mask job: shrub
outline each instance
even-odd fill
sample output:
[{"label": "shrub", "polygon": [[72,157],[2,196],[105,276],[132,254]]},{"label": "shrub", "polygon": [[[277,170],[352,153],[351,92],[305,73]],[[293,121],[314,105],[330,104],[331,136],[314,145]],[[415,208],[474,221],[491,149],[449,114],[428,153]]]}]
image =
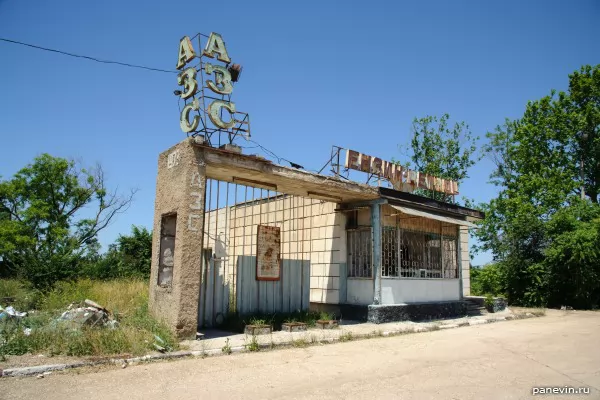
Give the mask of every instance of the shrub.
[{"label": "shrub", "polygon": [[489,293],[497,296],[505,294],[505,278],[503,268],[501,264],[495,263],[497,264],[489,264],[483,267],[479,267],[471,268],[470,272],[471,286],[471,293],[474,295],[481,296]]},{"label": "shrub", "polygon": [[9,304],[2,303],[2,298],[13,298],[15,302],[11,305],[17,310],[22,311],[27,311],[36,308],[42,297],[42,293],[38,290],[33,288],[33,287],[29,282],[13,279],[0,279],[0,304],[4,307],[8,306]]}]

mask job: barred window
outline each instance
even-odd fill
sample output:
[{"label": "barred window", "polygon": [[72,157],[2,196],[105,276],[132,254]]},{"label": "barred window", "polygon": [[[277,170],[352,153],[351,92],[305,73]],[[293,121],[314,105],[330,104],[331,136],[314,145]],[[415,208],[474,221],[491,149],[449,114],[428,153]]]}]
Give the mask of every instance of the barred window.
[{"label": "barred window", "polygon": [[348,277],[372,278],[372,243],[371,228],[366,228],[364,229],[360,229],[347,231],[348,268]]},{"label": "barred window", "polygon": [[389,227],[385,226],[382,230],[382,276],[398,276],[398,259],[399,255],[398,250],[398,229],[395,227]]},{"label": "barred window", "polygon": [[457,242],[456,226],[442,226],[441,222],[418,218],[422,221],[415,220],[405,224],[408,229],[402,229],[403,225],[400,221],[400,227],[383,227],[382,232],[382,276],[387,277],[433,279],[438,278],[454,279],[458,277]]}]

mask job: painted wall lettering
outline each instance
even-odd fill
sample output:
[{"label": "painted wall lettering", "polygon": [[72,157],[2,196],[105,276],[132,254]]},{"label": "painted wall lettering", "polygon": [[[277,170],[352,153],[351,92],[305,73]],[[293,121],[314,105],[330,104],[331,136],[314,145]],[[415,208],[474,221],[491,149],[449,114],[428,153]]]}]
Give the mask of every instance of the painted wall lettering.
[{"label": "painted wall lettering", "polygon": [[188,217],[188,229],[189,231],[198,232],[200,229],[200,221],[201,215],[191,214]]},{"label": "painted wall lettering", "polygon": [[193,172],[192,177],[190,183],[190,187],[193,187],[202,188],[203,186],[202,178],[200,173],[198,172]]},{"label": "painted wall lettering", "polygon": [[204,200],[202,194],[197,192],[191,192],[190,195],[193,199],[193,201],[190,205],[190,208],[194,210],[202,210],[203,206],[202,201]]},{"label": "painted wall lettering", "polygon": [[179,150],[175,150],[168,155],[167,160],[167,168],[172,168],[175,166],[179,165],[179,163],[181,155]]}]

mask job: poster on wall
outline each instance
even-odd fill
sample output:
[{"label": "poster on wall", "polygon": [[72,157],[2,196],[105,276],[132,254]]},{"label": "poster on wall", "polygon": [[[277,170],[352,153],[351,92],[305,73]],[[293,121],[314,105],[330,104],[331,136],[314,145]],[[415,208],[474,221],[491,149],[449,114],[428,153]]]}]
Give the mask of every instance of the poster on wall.
[{"label": "poster on wall", "polygon": [[280,280],[280,265],[281,257],[280,253],[281,241],[280,228],[275,226],[258,225],[257,240],[256,280],[266,280],[275,281]]}]

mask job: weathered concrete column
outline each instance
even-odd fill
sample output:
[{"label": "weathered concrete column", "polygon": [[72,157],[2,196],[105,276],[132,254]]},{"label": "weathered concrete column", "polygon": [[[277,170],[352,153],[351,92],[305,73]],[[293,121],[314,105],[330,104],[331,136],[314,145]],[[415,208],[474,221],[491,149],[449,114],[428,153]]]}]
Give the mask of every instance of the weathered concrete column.
[{"label": "weathered concrete column", "polygon": [[461,226],[457,229],[459,230],[458,251],[458,258],[459,274],[461,290],[461,297],[470,295],[470,257],[468,243],[469,237],[469,233],[468,228],[464,226]]},{"label": "weathered concrete column", "polygon": [[381,304],[381,237],[381,222],[380,213],[381,207],[379,203],[371,204],[371,222],[373,234],[372,247],[372,251],[374,292],[374,297],[373,304],[377,305]]},{"label": "weathered concrete column", "polygon": [[198,307],[201,279],[201,267],[206,179],[203,147],[194,146],[193,139],[188,138],[159,155],[154,218],[151,274],[149,292],[149,307],[152,314],[169,325],[180,338],[195,338],[198,322]]}]

